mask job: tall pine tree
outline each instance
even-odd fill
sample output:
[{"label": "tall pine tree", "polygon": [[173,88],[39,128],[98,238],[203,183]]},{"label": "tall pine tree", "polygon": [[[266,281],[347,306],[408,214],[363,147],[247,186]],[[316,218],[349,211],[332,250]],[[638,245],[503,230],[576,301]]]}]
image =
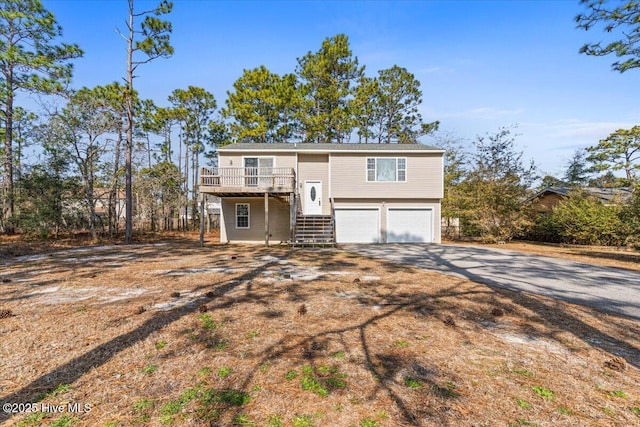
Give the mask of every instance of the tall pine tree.
[{"label": "tall pine tree", "polygon": [[41,93],[52,93],[60,91],[70,82],[73,67],[69,61],[82,56],[83,52],[76,44],[54,43],[62,34],[62,29],[51,12],[45,9],[39,0],[0,0],[0,103],[0,113],[4,129],[3,189],[2,224],[5,233],[13,233],[15,228],[14,220],[15,210],[14,177],[14,159],[13,152],[15,97],[18,91]]}]

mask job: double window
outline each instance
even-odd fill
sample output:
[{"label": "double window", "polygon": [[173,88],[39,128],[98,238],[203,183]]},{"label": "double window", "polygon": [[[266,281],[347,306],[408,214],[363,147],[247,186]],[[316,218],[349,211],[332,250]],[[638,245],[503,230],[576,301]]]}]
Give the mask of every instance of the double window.
[{"label": "double window", "polygon": [[406,158],[367,158],[367,182],[406,182]]},{"label": "double window", "polygon": [[236,228],[241,229],[246,229],[250,228],[250,205],[247,203],[239,203],[235,205],[236,211]]},{"label": "double window", "polygon": [[246,185],[254,187],[263,186],[267,186],[271,183],[273,174],[274,161],[274,157],[244,157],[244,164],[246,177]]}]

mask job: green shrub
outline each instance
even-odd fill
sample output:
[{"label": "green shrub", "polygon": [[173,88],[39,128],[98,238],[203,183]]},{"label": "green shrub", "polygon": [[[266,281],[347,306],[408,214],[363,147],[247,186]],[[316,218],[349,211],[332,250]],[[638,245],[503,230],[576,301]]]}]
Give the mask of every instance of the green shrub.
[{"label": "green shrub", "polygon": [[560,201],[550,212],[538,214],[529,230],[527,238],[550,242],[586,245],[603,245],[618,246],[624,244],[632,231],[629,222],[625,220],[625,216],[629,216],[627,207],[619,204],[605,205],[592,196],[580,191],[574,191],[566,198]]}]

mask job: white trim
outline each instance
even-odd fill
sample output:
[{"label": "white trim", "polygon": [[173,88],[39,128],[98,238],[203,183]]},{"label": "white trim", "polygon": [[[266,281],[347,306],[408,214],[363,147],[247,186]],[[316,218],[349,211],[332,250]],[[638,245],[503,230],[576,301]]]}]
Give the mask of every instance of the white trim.
[{"label": "white trim", "polygon": [[276,168],[276,160],[277,156],[254,155],[253,155],[243,155],[242,157],[241,155],[242,163],[242,167],[245,168],[245,159],[248,158],[255,158],[259,159],[264,158],[270,158],[273,160],[273,164],[272,168]]},{"label": "white trim", "polygon": [[430,234],[431,241],[423,243],[433,243],[435,240],[435,222],[436,220],[435,215],[435,211],[434,207],[417,206],[413,205],[408,205],[406,206],[395,206],[387,207],[386,213],[386,217],[385,242],[389,243],[389,223],[390,211],[431,211],[431,215]]},{"label": "white trim", "polygon": [[440,195],[439,199],[441,204],[443,197],[444,199],[444,156],[442,156],[440,160],[441,162],[441,175],[439,175],[443,178],[440,181]]},{"label": "white trim", "polygon": [[[246,202],[242,202],[244,203],[235,203],[234,213],[235,229],[250,229],[250,219],[251,215],[250,212],[250,208],[251,204]],[[239,205],[246,205],[247,207],[247,227],[238,227],[238,212],[237,210]]]},{"label": "white trim", "polygon": [[330,204],[329,208],[331,209],[332,189],[332,153],[328,153],[328,167],[327,165],[328,171],[328,201]]},{"label": "white trim", "polygon": [[260,185],[261,181],[260,182],[261,169],[267,169],[260,167],[260,159],[272,159],[271,174],[276,167],[276,156],[261,156],[257,155],[253,156],[247,155],[245,156],[241,156],[242,160],[242,166],[245,170],[245,174],[247,167],[245,163],[248,158],[254,159],[258,159],[258,165],[255,167],[257,176],[253,177],[249,176],[245,182],[249,184],[246,184],[251,187],[257,187]]},{"label": "white trim", "polygon": [[315,215],[310,213],[307,204],[307,184],[312,183],[319,184],[321,192],[318,196],[320,201],[320,215],[322,215],[324,211],[324,207],[322,204],[322,200],[323,198],[322,193],[323,181],[319,179],[312,179],[308,180],[303,180],[303,215]]},{"label": "white trim", "polygon": [[[296,151],[295,154],[295,175],[294,186],[298,187],[299,177],[299,152]],[[300,193],[297,191],[298,189],[296,188],[296,193]]]},{"label": "white trim", "polygon": [[[407,157],[395,156],[378,156],[376,157],[370,156],[365,158],[365,182],[370,183],[408,183],[408,164]],[[377,178],[377,159],[395,159],[396,163],[395,172],[396,177],[395,181],[378,181],[377,179],[369,180],[368,171],[368,160],[373,158],[374,162],[374,177]],[[401,181],[398,178],[398,160],[403,159],[405,165],[404,169],[405,175],[405,179]]]}]

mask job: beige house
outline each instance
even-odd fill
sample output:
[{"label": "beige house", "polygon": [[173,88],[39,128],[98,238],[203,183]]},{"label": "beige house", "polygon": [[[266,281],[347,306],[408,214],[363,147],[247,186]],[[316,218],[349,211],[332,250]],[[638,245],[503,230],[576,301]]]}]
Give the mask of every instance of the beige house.
[{"label": "beige house", "polygon": [[221,242],[290,242],[295,244],[372,243],[413,242],[440,243],[441,199],[443,195],[443,150],[419,144],[304,144],[282,143],[270,144],[238,143],[219,148],[219,168],[202,168],[200,180],[200,191],[204,194],[212,194],[221,198],[220,236]]}]

